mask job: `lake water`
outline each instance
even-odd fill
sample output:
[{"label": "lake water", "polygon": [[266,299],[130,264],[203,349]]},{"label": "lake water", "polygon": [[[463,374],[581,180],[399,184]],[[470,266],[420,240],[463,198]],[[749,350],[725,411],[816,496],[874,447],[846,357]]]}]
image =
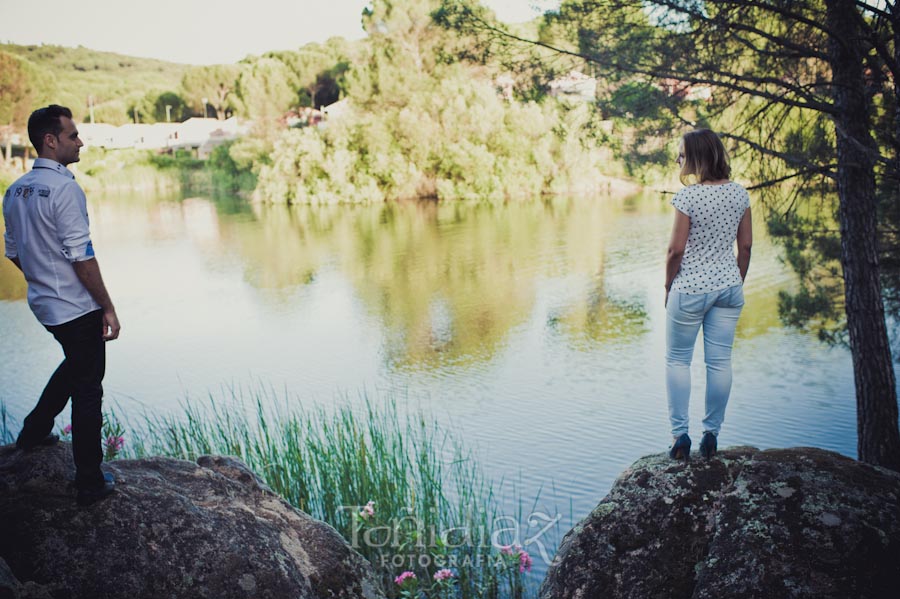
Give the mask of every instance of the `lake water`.
[{"label": "lake water", "polygon": [[[457,432],[475,452],[489,477],[513,482],[526,502],[540,492],[537,508],[561,516],[563,532],[597,505],[622,470],[642,455],[664,451],[669,441],[664,384],[664,256],[673,210],[660,194],[628,198],[565,198],[501,205],[473,203],[413,203],[366,206],[289,207],[250,205],[234,198],[91,197],[93,243],[124,327],[121,339],[109,346],[105,394],[125,416],[147,408],[155,412],[178,412],[180,402],[219,393],[223,387],[286,389],[298,402],[328,405],[347,396],[396,397],[401,404],[425,410]],[[784,328],[777,318],[777,293],[794,282],[757,218],[754,250],[734,352],[734,387],[719,445],[816,446],[856,456],[854,385],[849,351],[823,345],[812,335]],[[61,356],[59,347],[28,311],[22,277],[5,259],[0,266],[0,397],[17,420],[26,415]],[[700,343],[695,353],[692,435],[699,442],[704,370]],[[532,578],[539,579],[546,566],[537,558]]]}]

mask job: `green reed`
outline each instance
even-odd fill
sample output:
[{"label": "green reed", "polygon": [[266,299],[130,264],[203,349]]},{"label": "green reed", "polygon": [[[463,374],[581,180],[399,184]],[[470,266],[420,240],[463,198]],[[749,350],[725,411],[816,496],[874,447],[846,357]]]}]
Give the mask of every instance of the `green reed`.
[{"label": "green reed", "polygon": [[8,412],[6,405],[2,402],[0,402],[0,445],[12,443],[15,437],[12,428],[12,419]]},{"label": "green reed", "polygon": [[[499,528],[509,529],[509,520],[500,519],[498,486],[484,477],[473,456],[454,435],[420,412],[401,412],[394,400],[376,403],[364,396],[360,401],[342,400],[328,410],[323,406],[305,408],[267,389],[245,393],[230,389],[224,398],[209,397],[209,404],[185,403],[181,414],[168,416],[144,415],[126,425],[127,442],[122,457],[160,455],[193,460],[203,454],[236,455],[265,480],[274,491],[297,508],[331,525],[373,564],[390,596],[397,596],[410,586],[398,587],[393,578],[407,570],[416,572],[417,597],[521,597],[528,590],[516,556],[503,555],[495,544],[522,540],[503,537]],[[433,575],[444,566],[454,570],[452,585],[434,582]],[[361,514],[368,501],[374,501],[373,515]],[[511,518],[522,523],[521,507]]]}]

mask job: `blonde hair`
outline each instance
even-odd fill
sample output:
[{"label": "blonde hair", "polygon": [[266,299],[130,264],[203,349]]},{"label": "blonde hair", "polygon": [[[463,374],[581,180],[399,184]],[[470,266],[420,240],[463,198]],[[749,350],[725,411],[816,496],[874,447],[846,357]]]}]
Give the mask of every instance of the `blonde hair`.
[{"label": "blonde hair", "polygon": [[683,185],[689,185],[691,176],[697,177],[697,183],[729,179],[731,170],[728,156],[723,144],[717,135],[709,129],[699,129],[687,133],[682,136],[681,146],[683,155],[683,161],[679,177]]}]

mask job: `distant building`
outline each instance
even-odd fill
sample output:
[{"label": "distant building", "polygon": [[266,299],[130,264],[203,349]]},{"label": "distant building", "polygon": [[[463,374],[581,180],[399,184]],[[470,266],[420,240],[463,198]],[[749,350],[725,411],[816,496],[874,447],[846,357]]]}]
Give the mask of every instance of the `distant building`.
[{"label": "distant building", "polygon": [[106,123],[81,123],[77,125],[79,136],[83,142],[85,147],[101,147],[108,148],[113,146],[116,135],[117,127]]},{"label": "distant building", "polygon": [[219,128],[211,131],[207,138],[197,149],[198,157],[202,159],[208,158],[215,148],[227,142],[237,138],[243,135],[244,131],[236,127],[236,122],[235,127]]},{"label": "distant building", "polygon": [[708,101],[712,99],[713,92],[711,86],[691,86],[685,97],[686,100],[699,100]]},{"label": "distant building", "polygon": [[177,128],[178,123],[162,123],[146,124],[139,123],[122,125],[117,129],[114,139],[116,144],[110,147],[126,148],[153,149],[162,149],[168,147],[170,138]]},{"label": "distant building", "polygon": [[197,150],[200,158],[208,157],[209,153],[217,146],[246,134],[248,128],[247,124],[241,124],[236,117],[220,120],[208,118],[193,117],[177,125],[169,139],[167,147],[171,150],[184,149]]},{"label": "distant building", "polygon": [[659,85],[660,89],[665,93],[670,96],[689,101],[702,100],[707,101],[712,98],[712,88],[704,85],[694,85],[677,79],[669,78],[660,79]]},{"label": "distant building", "polygon": [[212,118],[203,118],[193,117],[181,123],[126,124],[118,127],[103,123],[83,123],[78,126],[79,134],[86,147],[102,147],[108,149],[121,149],[128,148],[166,150],[172,151],[180,149],[197,150],[199,157],[204,158],[218,145],[246,134],[249,125],[240,122],[234,117],[222,121]]},{"label": "distant building", "polygon": [[513,95],[515,84],[515,80],[509,73],[505,73],[498,76],[494,79],[494,84],[495,88],[501,97],[507,101],[512,102],[514,97]]},{"label": "distant building", "polygon": [[325,114],[321,111],[310,107],[298,107],[290,110],[283,115],[281,120],[286,127],[295,128],[316,125],[325,118]]},{"label": "distant building", "polygon": [[[198,148],[209,139],[215,131],[226,128],[225,121],[220,121],[214,118],[193,117],[183,122],[178,124],[169,139],[168,147],[174,149],[194,149]],[[230,124],[227,128],[231,128]]]},{"label": "distant building", "polygon": [[578,71],[574,70],[564,76],[553,80],[549,83],[550,95],[555,97],[564,98],[580,101],[594,101],[596,97],[597,82],[596,78],[586,75]]},{"label": "distant building", "polygon": [[351,107],[349,99],[345,98],[322,108],[322,112],[325,114],[327,119],[331,119],[340,118],[348,112]]}]

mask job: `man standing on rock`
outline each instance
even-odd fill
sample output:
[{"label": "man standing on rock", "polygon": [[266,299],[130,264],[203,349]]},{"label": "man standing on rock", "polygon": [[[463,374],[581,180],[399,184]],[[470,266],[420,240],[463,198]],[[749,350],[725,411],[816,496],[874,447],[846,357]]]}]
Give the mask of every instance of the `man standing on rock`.
[{"label": "man standing on rock", "polygon": [[19,178],[6,192],[3,200],[5,254],[23,272],[28,284],[28,304],[37,318],[62,346],[65,358],[50,378],[35,408],[26,418],[16,444],[22,450],[56,443],[59,437],[52,433],[54,419],[72,398],[72,443],[76,474],[77,500],[80,505],[88,505],[109,495],[115,490],[112,476],[101,471],[102,381],[105,371],[105,342],[119,337],[120,324],[104,284],[91,242],[85,195],[66,166],[79,160],[79,151],[83,145],[68,108],[51,105],[32,112],[28,122],[29,137],[38,154],[33,170]]}]

